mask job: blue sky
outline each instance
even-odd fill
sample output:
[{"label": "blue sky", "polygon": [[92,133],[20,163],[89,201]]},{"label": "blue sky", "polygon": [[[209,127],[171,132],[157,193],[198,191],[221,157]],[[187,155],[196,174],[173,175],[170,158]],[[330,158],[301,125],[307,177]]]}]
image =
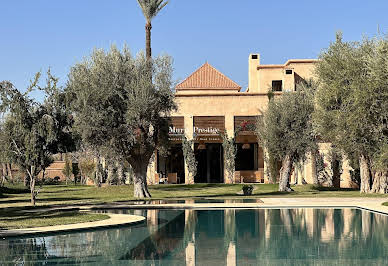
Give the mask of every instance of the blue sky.
[{"label": "blue sky", "polygon": [[[359,0],[314,0],[284,0],[265,1],[261,0],[170,0],[170,4],[153,20],[152,40],[153,54],[167,53],[174,58],[174,78],[178,81],[184,79],[197,68],[207,61],[246,89],[248,81],[248,57],[250,53],[261,53],[261,64],[281,64],[291,58],[316,58],[322,49],[328,46],[335,36],[335,31],[342,30],[346,40],[360,40],[363,35],[372,36],[376,34],[379,28],[381,32],[388,32],[388,0],[363,1]],[[109,48],[112,43],[122,47],[126,42],[134,54],[144,48],[144,18],[135,0],[1,0],[0,5],[1,22],[0,27],[0,80],[9,80],[21,89],[26,88],[35,72],[51,67],[53,72],[64,85],[70,67],[85,56],[89,55],[94,48]]]}]

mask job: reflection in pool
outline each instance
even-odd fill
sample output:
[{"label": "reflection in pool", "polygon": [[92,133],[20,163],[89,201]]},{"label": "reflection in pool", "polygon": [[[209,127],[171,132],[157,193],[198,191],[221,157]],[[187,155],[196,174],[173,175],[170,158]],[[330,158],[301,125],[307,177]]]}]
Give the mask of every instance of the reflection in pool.
[{"label": "reflection in pool", "polygon": [[166,204],[191,204],[196,203],[194,204],[203,203],[230,203],[228,204],[235,203],[263,203],[262,200],[254,198],[241,198],[229,199],[209,198],[191,198],[193,199],[181,200],[168,199],[158,200],[137,200],[122,202],[120,202],[120,204],[129,205],[145,205]]},{"label": "reflection in pool", "polygon": [[20,238],[0,240],[0,264],[39,265],[49,264],[116,265],[275,265],[388,265],[388,216],[355,209],[226,209],[224,210],[150,210],[112,211],[115,212],[136,214],[147,217],[147,222],[131,226],[98,231],[30,238]]}]

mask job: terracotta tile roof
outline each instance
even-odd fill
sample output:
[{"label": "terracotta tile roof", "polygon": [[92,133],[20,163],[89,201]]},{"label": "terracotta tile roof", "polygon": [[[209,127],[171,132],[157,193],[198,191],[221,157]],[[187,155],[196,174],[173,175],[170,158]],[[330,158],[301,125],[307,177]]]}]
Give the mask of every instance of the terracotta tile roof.
[{"label": "terracotta tile roof", "polygon": [[240,91],[241,87],[236,83],[227,77],[209,64],[207,62],[203,65],[187,78],[179,84],[178,84],[176,88],[177,90],[192,89],[207,89],[236,90]]}]

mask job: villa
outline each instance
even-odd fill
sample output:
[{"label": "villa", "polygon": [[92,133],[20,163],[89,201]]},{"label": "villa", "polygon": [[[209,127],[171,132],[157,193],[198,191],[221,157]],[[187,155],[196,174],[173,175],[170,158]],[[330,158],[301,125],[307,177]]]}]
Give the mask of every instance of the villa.
[{"label": "villa", "polygon": [[[266,162],[264,158],[264,152],[258,141],[253,129],[248,125],[255,125],[257,119],[267,107],[268,101],[268,91],[272,91],[276,97],[287,91],[295,91],[296,87],[299,82],[313,78],[314,64],[318,61],[314,59],[295,59],[289,60],[283,65],[260,65],[260,54],[250,54],[249,59],[249,86],[245,91],[241,91],[241,86],[231,80],[208,63],[204,64],[192,74],[176,86],[176,101],[179,109],[171,115],[171,121],[169,135],[172,145],[167,157],[161,156],[156,152],[156,159],[148,168],[149,183],[158,183],[161,178],[167,178],[170,183],[189,183],[188,170],[185,164],[182,148],[182,139],[185,135],[188,140],[194,140],[194,151],[198,162],[197,174],[194,178],[194,183],[228,183],[230,179],[226,177],[224,163],[221,133],[231,137],[237,133],[236,139],[237,147],[235,182],[256,183],[265,183],[269,180],[265,175]],[[312,183],[311,176],[311,162],[306,162],[299,175],[293,175],[293,179],[304,177],[307,183]],[[343,171],[345,175],[349,171]],[[321,144],[323,150],[325,145]],[[346,186],[349,184],[340,184]]]}]

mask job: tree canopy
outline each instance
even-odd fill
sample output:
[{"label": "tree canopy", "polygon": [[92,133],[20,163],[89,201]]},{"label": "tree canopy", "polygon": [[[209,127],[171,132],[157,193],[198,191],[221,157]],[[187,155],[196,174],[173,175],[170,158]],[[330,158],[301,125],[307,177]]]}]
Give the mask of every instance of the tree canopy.
[{"label": "tree canopy", "polygon": [[316,140],[312,124],[312,115],[314,108],[311,86],[306,86],[295,92],[286,92],[280,97],[272,98],[269,102],[268,108],[261,119],[258,120],[257,133],[262,144],[270,155],[275,159],[282,162],[282,166],[279,187],[279,191],[290,191],[289,180],[293,164],[305,159],[306,153],[316,147]]},{"label": "tree canopy", "polygon": [[167,56],[159,57],[152,61],[151,67],[144,54],[140,54],[134,58],[126,47],[121,51],[113,46],[107,53],[102,50],[95,50],[92,55],[71,68],[67,89],[67,95],[72,101],[71,106],[75,116],[75,126],[85,143],[98,150],[108,150],[130,164],[134,171],[135,197],[149,197],[146,181],[146,172],[151,156],[157,148],[166,144],[168,140],[168,121],[165,117],[169,117],[169,112],[175,108],[172,78],[171,58]]},{"label": "tree canopy", "polygon": [[314,119],[317,132],[326,140],[331,142],[350,157],[355,156],[360,158],[361,176],[361,192],[370,192],[374,173],[378,170],[387,171],[378,167],[378,162],[388,142],[388,45],[387,38],[364,39],[360,42],[343,42],[341,33],[337,33],[337,39],[321,54],[316,70],[319,84],[316,96],[317,107],[314,115]]},{"label": "tree canopy", "polygon": [[[3,149],[2,156],[19,167],[19,171],[25,171],[30,180],[31,201],[34,206],[36,197],[35,184],[37,175],[48,166],[52,161],[52,155],[61,152],[71,152],[74,147],[72,128],[73,120],[65,104],[63,91],[57,85],[58,80],[48,70],[48,76],[46,86],[42,87],[38,85],[40,73],[36,75],[34,80],[28,89],[23,93],[18,90],[9,82],[0,82],[0,97],[1,101],[0,109],[4,116],[1,126],[0,137]],[[30,92],[36,89],[39,90],[45,95],[44,102],[39,102],[29,96]]]}]

